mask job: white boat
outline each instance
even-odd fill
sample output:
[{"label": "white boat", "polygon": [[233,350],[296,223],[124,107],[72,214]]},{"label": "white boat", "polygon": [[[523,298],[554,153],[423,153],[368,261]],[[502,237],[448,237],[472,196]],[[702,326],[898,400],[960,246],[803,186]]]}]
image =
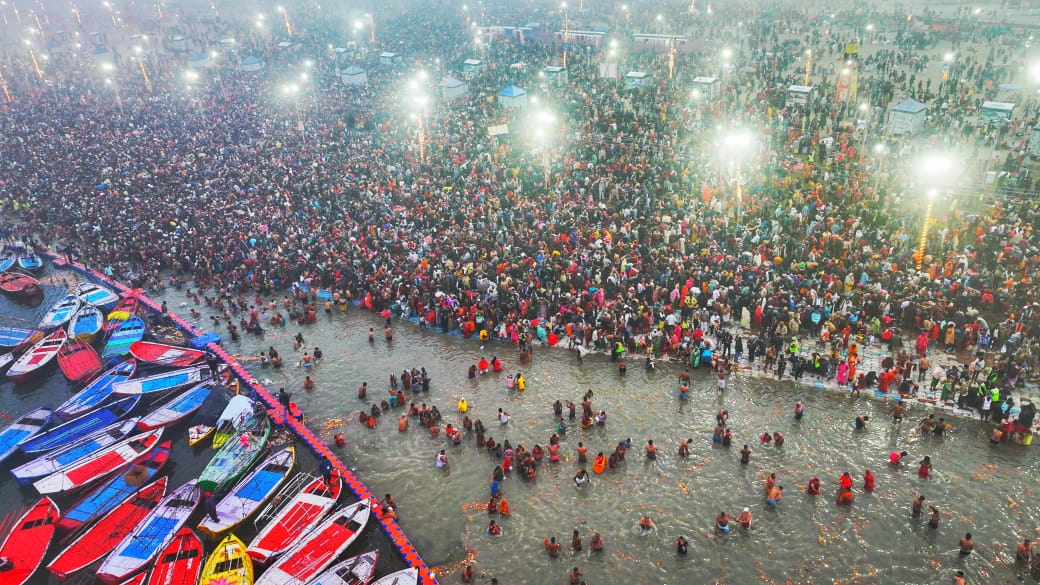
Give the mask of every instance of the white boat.
[{"label": "white boat", "polygon": [[67,295],[55,303],[44,315],[38,324],[38,328],[42,330],[47,331],[63,326],[68,323],[81,306],[82,302],[76,295]]},{"label": "white boat", "polygon": [[60,470],[34,482],[33,486],[42,495],[69,493],[101,479],[123,468],[156,446],[162,434],[162,428],[130,437],[103,449],[95,452]]},{"label": "white boat", "polygon": [[379,551],[373,550],[348,558],[325,571],[312,581],[309,585],[360,585],[370,581],[374,573],[379,555]]},{"label": "white boat", "polygon": [[214,433],[213,448],[218,449],[230,438],[251,422],[255,411],[255,404],[253,400],[243,395],[236,395],[231,398],[217,422],[212,433]]},{"label": "white boat", "polygon": [[418,569],[412,567],[389,574],[370,584],[371,585],[417,585],[419,576]]},{"label": "white boat", "polygon": [[256,468],[235,484],[216,506],[218,522],[206,516],[198,526],[199,531],[212,538],[218,537],[221,533],[234,528],[251,515],[269,498],[276,493],[291,472],[295,461],[295,447],[289,446],[271,455]]},{"label": "white boat", "polygon": [[95,433],[81,439],[71,445],[56,451],[48,453],[11,470],[12,474],[19,483],[27,485],[36,479],[46,476],[69,467],[76,463],[81,459],[121,441],[136,428],[137,418],[131,418],[106,427]]},{"label": "white boat", "polygon": [[109,585],[116,585],[131,575],[151,565],[155,556],[169,544],[177,533],[185,524],[199,503],[199,490],[193,479],[164,498],[135,529],[122,540],[106,558],[97,570],[97,577]]},{"label": "white boat", "polygon": [[54,413],[50,408],[40,407],[21,416],[0,432],[0,463],[16,451],[20,442],[28,440],[37,435],[53,421]]},{"label": "white boat", "polygon": [[205,365],[179,369],[141,378],[133,378],[112,384],[113,394],[120,395],[153,394],[175,390],[190,385],[199,383],[209,379],[211,375],[209,367]]},{"label": "white boat", "polygon": [[94,283],[84,282],[77,285],[76,294],[84,303],[106,310],[111,309],[115,304],[119,302],[120,298],[114,291]]},{"label": "white boat", "polygon": [[334,513],[315,529],[307,534],[281,556],[272,566],[265,570],[254,585],[306,585],[319,575],[341,555],[362,533],[370,517],[371,506],[369,501],[361,501],[345,507]]},{"label": "white boat", "polygon": [[148,430],[173,424],[190,415],[198,409],[213,390],[212,384],[208,381],[194,386],[175,396],[167,402],[141,417],[137,425],[140,430]]}]

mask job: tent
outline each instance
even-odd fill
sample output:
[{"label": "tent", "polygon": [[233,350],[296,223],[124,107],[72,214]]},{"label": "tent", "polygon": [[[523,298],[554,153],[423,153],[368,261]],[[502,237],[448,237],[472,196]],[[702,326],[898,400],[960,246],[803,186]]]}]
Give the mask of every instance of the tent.
[{"label": "tent", "polygon": [[906,99],[889,110],[888,121],[888,132],[892,134],[898,134],[913,135],[919,132],[923,127],[927,111],[927,107],[923,104],[913,99]]},{"label": "tent", "polygon": [[985,123],[998,124],[1005,123],[1011,119],[1016,104],[1008,102],[985,101],[979,111],[979,120]]},{"label": "tent", "polygon": [[252,72],[259,71],[264,68],[264,64],[262,60],[255,56],[246,56],[241,59],[238,66],[238,70],[244,72]]},{"label": "tent", "polygon": [[443,101],[452,101],[461,98],[467,94],[469,90],[469,84],[453,76],[449,75],[442,80],[438,85],[440,96]]},{"label": "tent", "polygon": [[483,72],[485,69],[483,61],[479,59],[472,58],[471,59],[467,59],[463,62],[462,73],[464,79],[473,79]]},{"label": "tent", "polygon": [[558,66],[548,66],[543,69],[542,73],[549,83],[558,86],[566,85],[568,78],[568,71],[566,68]]},{"label": "tent", "polygon": [[624,83],[625,89],[636,89],[649,86],[651,82],[651,78],[646,72],[638,71],[631,71],[624,76]]},{"label": "tent", "polygon": [[511,85],[498,92],[499,100],[502,106],[508,108],[524,108],[527,104],[527,91],[514,85]]},{"label": "tent", "polygon": [[208,56],[202,53],[196,53],[191,55],[187,59],[187,67],[193,69],[199,69],[211,66],[212,62]]},{"label": "tent", "polygon": [[693,89],[696,93],[695,99],[711,100],[719,96],[720,90],[720,83],[717,77],[702,76],[694,77],[693,84]]},{"label": "tent", "polygon": [[362,86],[368,83],[366,71],[356,66],[349,66],[341,71],[340,78],[344,85],[353,86]]},{"label": "tent", "polygon": [[400,62],[400,56],[396,53],[388,52],[381,53],[379,58],[381,64],[389,66],[394,66]]},{"label": "tent", "polygon": [[96,46],[91,52],[92,57],[97,66],[100,67],[110,69],[115,66],[114,54],[108,49],[101,46]]},{"label": "tent", "polygon": [[183,36],[178,35],[171,38],[169,47],[170,51],[177,52],[187,52],[188,48],[187,43],[187,39]]}]

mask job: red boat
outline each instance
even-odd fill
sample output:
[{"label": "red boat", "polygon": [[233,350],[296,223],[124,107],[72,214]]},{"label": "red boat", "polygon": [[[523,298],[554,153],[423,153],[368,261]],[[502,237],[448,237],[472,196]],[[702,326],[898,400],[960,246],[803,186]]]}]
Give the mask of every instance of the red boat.
[{"label": "red boat", "polygon": [[249,545],[247,552],[256,564],[264,564],[293,545],[297,543],[301,536],[314,528],[335,504],[339,497],[343,483],[339,472],[334,469],[332,475],[332,484],[328,486],[323,478],[316,478],[307,485],[288,502],[260,531]]},{"label": "red boat", "polygon": [[142,572],[124,581],[121,585],[143,585],[144,582],[148,575],[148,572]]},{"label": "red boat", "polygon": [[67,335],[64,329],[59,328],[37,343],[17,359],[11,366],[7,373],[7,378],[16,383],[25,382],[37,374],[47,366],[52,363],[59,351],[66,341]]},{"label": "red boat", "polygon": [[163,477],[158,480],[129,495],[124,501],[78,537],[48,565],[47,569],[62,582],[109,553],[140,523],[165,495],[167,484],[167,478]]},{"label": "red boat", "polygon": [[0,581],[5,585],[24,585],[38,568],[53,538],[56,529],[55,524],[60,514],[57,505],[49,498],[45,497],[40,500],[17,521],[11,531],[0,545],[0,558],[6,558],[13,566],[1,573]]},{"label": "red boat", "polygon": [[204,359],[207,355],[205,351],[147,341],[137,341],[129,347],[130,354],[142,362],[151,363],[164,366],[177,367],[189,366]]},{"label": "red boat", "polygon": [[138,291],[136,290],[123,297],[107,316],[107,319],[103,330],[105,334],[109,334],[120,326],[124,321],[128,319],[136,313],[139,303]]},{"label": "red boat", "polygon": [[74,384],[83,384],[93,379],[103,368],[102,361],[92,346],[76,339],[70,339],[59,351],[56,359],[61,370],[67,379]]},{"label": "red boat", "polygon": [[169,545],[161,551],[147,581],[147,585],[193,584],[197,582],[203,565],[204,556],[203,545],[200,539],[191,528],[184,527],[177,534]]},{"label": "red boat", "polygon": [[39,281],[31,276],[20,273],[12,272],[0,273],[0,291],[13,296],[27,297],[31,297],[41,293],[42,289]]}]

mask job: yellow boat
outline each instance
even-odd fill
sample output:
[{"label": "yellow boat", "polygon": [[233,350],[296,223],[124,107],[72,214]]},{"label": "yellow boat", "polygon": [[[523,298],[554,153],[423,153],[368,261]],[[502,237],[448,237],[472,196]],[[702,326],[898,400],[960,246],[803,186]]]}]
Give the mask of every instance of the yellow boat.
[{"label": "yellow boat", "polygon": [[247,548],[245,544],[233,534],[228,534],[208,557],[202,570],[199,585],[252,585],[254,580],[252,560],[246,552]]}]

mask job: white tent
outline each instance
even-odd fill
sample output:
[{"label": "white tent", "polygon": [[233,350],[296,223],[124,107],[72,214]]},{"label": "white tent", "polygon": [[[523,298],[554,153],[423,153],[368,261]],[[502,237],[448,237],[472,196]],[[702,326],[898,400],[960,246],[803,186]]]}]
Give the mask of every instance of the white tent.
[{"label": "white tent", "polygon": [[340,78],[343,84],[353,86],[359,86],[366,85],[368,81],[366,71],[356,66],[351,66],[341,70]]},{"label": "white tent", "polygon": [[625,89],[635,89],[645,87],[651,84],[651,79],[646,72],[638,71],[631,71],[625,75],[624,79]]},{"label": "white tent", "polygon": [[527,93],[524,89],[511,85],[498,92],[498,99],[502,106],[506,108],[524,108],[527,104]]},{"label": "white tent", "polygon": [[887,130],[890,134],[913,135],[919,132],[924,126],[927,108],[924,104],[912,99],[906,99],[889,110]]},{"label": "white tent", "polygon": [[241,59],[238,66],[238,70],[244,72],[252,72],[259,71],[264,68],[264,64],[262,60],[255,56],[246,56]]},{"label": "white tent", "polygon": [[206,54],[200,53],[195,53],[187,58],[186,63],[188,68],[197,69],[207,68],[212,65],[212,61]]},{"label": "white tent", "polygon": [[466,95],[469,90],[469,84],[453,76],[449,75],[442,80],[438,85],[440,96],[443,101],[452,101],[460,98]]},{"label": "white tent", "polygon": [[476,77],[485,70],[483,60],[472,58],[470,59],[466,59],[463,63],[462,74],[465,79],[472,79]]}]

